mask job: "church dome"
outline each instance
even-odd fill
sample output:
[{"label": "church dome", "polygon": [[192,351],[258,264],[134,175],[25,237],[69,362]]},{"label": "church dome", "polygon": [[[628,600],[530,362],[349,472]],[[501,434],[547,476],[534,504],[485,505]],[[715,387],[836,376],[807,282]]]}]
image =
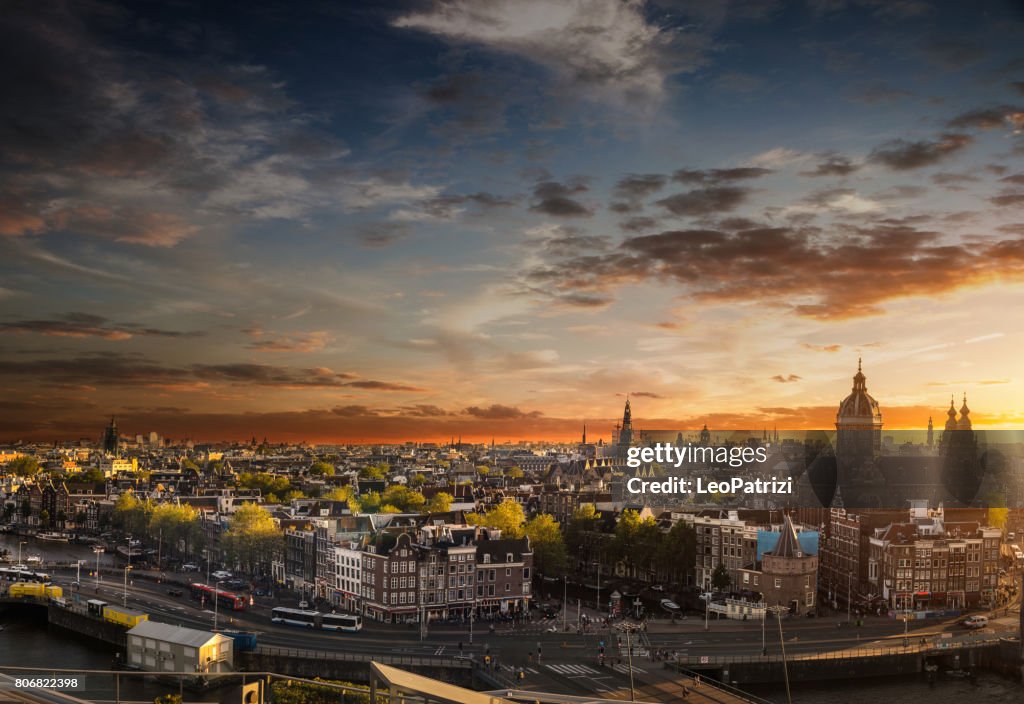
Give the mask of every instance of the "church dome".
[{"label": "church dome", "polygon": [[860,361],[858,361],[858,372],[853,378],[854,384],[851,393],[841,401],[837,415],[837,425],[867,425],[872,426],[881,424],[881,415],[878,403],[872,396],[867,393],[866,378],[862,371]]}]

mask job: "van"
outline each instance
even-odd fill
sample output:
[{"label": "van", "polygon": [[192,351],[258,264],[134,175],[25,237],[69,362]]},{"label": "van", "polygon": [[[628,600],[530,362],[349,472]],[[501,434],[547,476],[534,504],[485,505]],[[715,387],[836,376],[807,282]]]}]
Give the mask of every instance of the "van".
[{"label": "van", "polygon": [[983,616],[970,616],[962,622],[962,625],[970,629],[977,629],[984,628],[988,623],[988,618]]}]

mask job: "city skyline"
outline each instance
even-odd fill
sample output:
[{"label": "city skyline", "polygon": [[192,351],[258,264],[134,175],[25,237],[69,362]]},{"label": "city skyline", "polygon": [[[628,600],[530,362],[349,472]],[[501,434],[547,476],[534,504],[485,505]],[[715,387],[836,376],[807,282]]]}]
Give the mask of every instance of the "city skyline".
[{"label": "city skyline", "polygon": [[1,79],[7,104],[0,114],[0,386],[6,398],[0,416],[4,437],[47,440],[94,436],[111,415],[176,438],[339,441],[578,439],[583,423],[607,441],[628,393],[642,428],[829,430],[860,358],[887,430],[940,425],[951,395],[967,397],[976,429],[1022,427],[1022,332],[1012,313],[1024,307],[1024,55],[1018,47],[1024,16],[1018,3],[842,2],[460,0],[411,2],[318,5],[185,3],[172,9],[119,3],[15,3],[0,21],[1,53],[17,70]]}]

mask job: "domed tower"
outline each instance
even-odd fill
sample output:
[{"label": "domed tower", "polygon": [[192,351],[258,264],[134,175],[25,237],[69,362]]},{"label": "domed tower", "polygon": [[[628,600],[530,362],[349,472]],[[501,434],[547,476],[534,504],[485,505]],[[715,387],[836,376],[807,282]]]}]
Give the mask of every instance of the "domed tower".
[{"label": "domed tower", "polygon": [[882,416],[877,401],[867,392],[866,378],[862,371],[861,359],[858,359],[858,372],[853,378],[852,392],[840,403],[836,419],[837,440],[836,445],[837,457],[850,457],[857,456],[870,458],[878,455],[881,445]]},{"label": "domed tower", "polygon": [[960,412],[960,418],[957,424],[957,430],[972,430],[972,425],[969,416],[970,410],[967,405],[966,400],[966,392],[963,398],[963,403]]},{"label": "domed tower", "polygon": [[945,431],[957,430],[957,413],[954,404],[953,396],[951,395],[950,407],[947,412],[947,420],[945,424]]}]

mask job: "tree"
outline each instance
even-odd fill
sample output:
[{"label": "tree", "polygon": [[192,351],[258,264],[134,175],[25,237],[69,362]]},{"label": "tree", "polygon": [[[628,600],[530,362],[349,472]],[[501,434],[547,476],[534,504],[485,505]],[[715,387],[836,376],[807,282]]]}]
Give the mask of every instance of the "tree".
[{"label": "tree", "polygon": [[409,484],[414,487],[420,487],[427,483],[427,479],[425,474],[419,472],[412,475],[409,480]]},{"label": "tree", "polygon": [[371,491],[358,497],[360,509],[361,512],[368,513],[377,513],[379,510],[382,502],[380,493]]},{"label": "tree", "polygon": [[42,509],[40,513],[40,522],[42,526],[48,526],[50,521],[50,512],[46,509]]},{"label": "tree", "polygon": [[517,466],[513,466],[507,470],[506,475],[510,478],[514,479],[523,478],[524,474],[523,470]]},{"label": "tree", "polygon": [[722,591],[726,590],[731,584],[731,578],[727,569],[723,563],[719,563],[714,570],[712,574],[711,581],[712,586],[715,590]]},{"label": "tree", "polygon": [[113,525],[126,533],[138,536],[146,534],[154,508],[153,504],[148,499],[144,501],[138,499],[133,492],[127,491],[118,497],[113,510]]},{"label": "tree", "polygon": [[987,523],[993,527],[1002,529],[1006,526],[1009,513],[1009,509],[1004,507],[989,507],[987,515]]},{"label": "tree", "polygon": [[106,479],[103,473],[99,468],[91,467],[82,471],[72,478],[76,481],[89,482],[94,483],[105,482]]},{"label": "tree", "polygon": [[566,546],[559,525],[550,514],[539,514],[527,522],[524,528],[525,535],[529,537],[531,547],[534,553],[534,566],[537,571],[545,575],[559,575],[563,573],[567,562]]},{"label": "tree", "polygon": [[321,497],[331,501],[338,501],[349,502],[354,496],[352,486],[344,486],[334,487]]},{"label": "tree", "polygon": [[177,554],[179,546],[183,547],[185,554],[188,554],[188,547],[197,533],[201,531],[199,524],[199,512],[190,506],[166,503],[157,505],[153,509],[149,524],[149,534],[158,538],[162,545],[168,545],[170,554]]},{"label": "tree", "polygon": [[[401,510],[394,512],[417,512],[422,509],[426,501],[424,496],[420,492],[401,485],[392,485],[387,488],[380,497],[383,504],[390,504]],[[382,508],[380,512],[384,512]]]},{"label": "tree", "polygon": [[503,537],[514,538],[522,537],[525,520],[525,515],[521,505],[513,499],[507,498],[500,504],[490,509],[482,515],[477,513],[467,514],[467,522],[473,525],[480,525],[501,530]]},{"label": "tree", "polygon": [[586,503],[580,505],[574,512],[572,518],[566,528],[565,542],[568,552],[575,555],[580,554],[588,543],[588,534],[596,530],[598,516],[595,505],[591,503]]},{"label": "tree", "polygon": [[696,557],[696,532],[692,526],[681,520],[676,522],[661,540],[655,555],[655,562],[661,572],[666,573],[680,583],[685,583],[685,575],[695,563]]},{"label": "tree", "polygon": [[439,492],[430,498],[424,510],[430,513],[444,513],[449,511],[454,498],[452,495],[446,492]]},{"label": "tree", "polygon": [[488,476],[491,472],[491,468],[485,465],[481,465],[476,468],[477,473],[484,477]]},{"label": "tree", "polygon": [[268,497],[271,495],[281,496],[291,489],[291,483],[287,477],[264,472],[256,473],[250,473],[244,472],[238,475],[237,481],[238,487],[250,490],[258,490],[262,496]]},{"label": "tree", "polygon": [[15,476],[28,477],[34,476],[41,470],[41,466],[36,458],[31,456],[21,456],[10,461],[3,466],[6,472]]},{"label": "tree", "polygon": [[390,466],[384,463],[374,465],[369,465],[360,469],[359,472],[359,477],[363,479],[384,479],[390,470]]},{"label": "tree", "polygon": [[335,473],[335,466],[326,462],[318,461],[313,464],[310,468],[310,474],[316,476],[333,476]]},{"label": "tree", "polygon": [[241,565],[244,570],[251,574],[269,572],[270,563],[283,547],[283,534],[271,515],[267,510],[254,503],[246,503],[237,509],[230,520],[228,529],[222,538],[230,560]]}]

